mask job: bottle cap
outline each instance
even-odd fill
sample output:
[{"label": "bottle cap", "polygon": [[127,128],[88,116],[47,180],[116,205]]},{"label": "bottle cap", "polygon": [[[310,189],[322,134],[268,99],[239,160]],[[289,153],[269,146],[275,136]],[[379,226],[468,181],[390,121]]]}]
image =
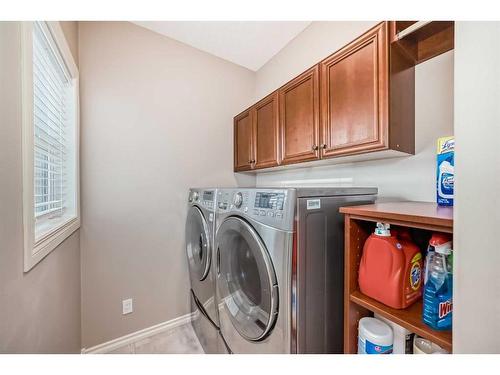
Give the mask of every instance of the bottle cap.
[{"label": "bottle cap", "polygon": [[442,245],[446,243],[451,241],[451,235],[449,234],[437,232],[435,233],[433,233],[431,238],[429,241],[429,243],[430,245],[435,247],[436,246]]},{"label": "bottle cap", "polygon": [[385,223],[377,222],[374,234],[378,236],[389,237],[391,236],[390,229],[390,225]]}]

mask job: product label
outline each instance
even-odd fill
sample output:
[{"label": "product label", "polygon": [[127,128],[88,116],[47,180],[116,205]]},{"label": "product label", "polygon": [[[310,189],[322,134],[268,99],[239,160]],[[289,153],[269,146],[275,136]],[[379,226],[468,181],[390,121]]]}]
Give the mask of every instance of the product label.
[{"label": "product label", "polygon": [[438,314],[439,319],[441,319],[445,317],[452,312],[452,305],[453,307],[451,300],[447,300],[447,301],[439,303]]},{"label": "product label", "polygon": [[365,350],[366,354],[392,354],[393,350],[393,346],[392,345],[388,346],[385,346],[377,345],[373,343],[366,339],[365,344]]},{"label": "product label", "polygon": [[453,174],[443,173],[442,178],[443,189],[444,188],[449,189],[453,189],[454,183],[454,176]]},{"label": "product label", "polygon": [[452,174],[447,173],[443,173],[441,177],[441,179],[442,189],[445,194],[453,194],[454,182],[454,175]]},{"label": "product label", "polygon": [[307,201],[307,210],[318,209],[322,208],[321,207],[320,199],[310,199],[308,200]]},{"label": "product label", "polygon": [[415,335],[414,333],[410,333],[410,334],[405,335],[405,354],[413,354],[413,343]]},{"label": "product label", "polygon": [[411,263],[418,262],[421,258],[422,260],[422,254],[419,252],[412,258]]},{"label": "product label", "polygon": [[445,329],[450,329],[452,326],[453,305],[452,296],[452,288],[450,280],[446,280],[437,292],[436,290],[433,278],[430,274],[427,284],[426,283],[423,304],[423,318],[424,322],[433,328],[438,330]]},{"label": "product label", "polygon": [[454,137],[443,137],[438,139],[438,143],[437,152],[438,155],[441,154],[448,152],[454,151],[454,147],[455,143]]},{"label": "product label", "polygon": [[438,139],[437,146],[437,203],[440,205],[453,206],[454,182],[454,149],[455,141],[453,137],[444,137]]},{"label": "product label", "polygon": [[420,262],[421,256],[420,252],[412,259],[412,263],[410,271],[410,285],[413,290],[417,290],[420,288],[422,276],[422,271]]}]

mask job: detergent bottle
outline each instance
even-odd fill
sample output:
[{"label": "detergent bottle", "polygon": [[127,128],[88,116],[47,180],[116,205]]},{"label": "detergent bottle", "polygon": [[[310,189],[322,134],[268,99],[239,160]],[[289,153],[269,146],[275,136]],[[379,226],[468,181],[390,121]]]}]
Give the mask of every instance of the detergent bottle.
[{"label": "detergent bottle", "polygon": [[422,258],[419,248],[412,242],[408,232],[399,230],[400,238],[396,235],[391,235],[389,224],[377,223],[374,233],[369,236],[364,245],[359,271],[358,283],[362,293],[383,303],[395,309],[404,309],[412,304],[421,297]]},{"label": "detergent bottle", "polygon": [[427,280],[424,287],[423,308],[423,321],[432,328],[438,330],[447,330],[452,328],[452,310],[453,306],[452,299],[452,271],[450,261],[452,252],[451,247],[451,241],[446,242],[446,243],[436,246],[434,252],[430,254],[430,259],[427,266]]}]

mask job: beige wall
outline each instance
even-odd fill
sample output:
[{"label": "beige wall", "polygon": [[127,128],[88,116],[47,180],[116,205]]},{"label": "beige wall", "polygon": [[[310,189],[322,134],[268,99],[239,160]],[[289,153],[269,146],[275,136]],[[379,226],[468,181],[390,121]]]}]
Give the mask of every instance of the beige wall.
[{"label": "beige wall", "polygon": [[257,71],[256,80],[256,100],[260,99],[285,83],[289,80],[356,38],[376,24],[377,22],[330,21],[323,22],[317,21],[313,22]]},{"label": "beige wall", "polygon": [[498,226],[500,222],[500,199],[498,195],[500,183],[500,159],[498,151],[498,141],[500,137],[500,50],[497,43],[500,38],[500,22],[456,22],[455,27],[455,75],[456,201],[454,213],[454,268],[453,345],[455,353],[500,353],[500,272],[500,253],[498,245]]},{"label": "beige wall", "polygon": [[[21,121],[20,22],[0,22],[0,192],[0,353],[68,353],[80,351],[80,261],[79,232],[74,233],[29,272],[23,274],[22,180]],[[65,29],[76,30],[77,26],[74,22]]]},{"label": "beige wall", "polygon": [[78,66],[79,57],[78,38],[79,29],[78,26],[78,22],[74,21],[60,21],[60,25],[64,33],[69,46],[71,52]]},{"label": "beige wall", "polygon": [[[385,199],[403,199],[427,201],[435,201],[435,142],[438,137],[453,134],[453,52],[449,52],[417,66],[416,73],[416,155],[407,157],[328,166],[303,168],[277,172],[259,173],[257,177],[257,186],[266,186],[280,184],[287,181],[318,179],[330,179],[360,186],[378,186],[379,196]],[[301,33],[257,72],[256,81],[256,100],[264,96],[301,72],[335,51],[373,26],[376,22],[314,22]]]},{"label": "beige wall", "polygon": [[[132,24],[123,22],[82,22],[80,26],[82,145],[81,181],[82,185],[82,305],[83,347],[89,347],[149,326],[178,317],[189,312],[189,283],[183,243],[188,188],[192,186],[254,184],[254,179],[232,174],[232,117],[253,100],[255,77],[253,72]],[[129,297],[134,299],[134,313],[123,316],[121,301]]]}]

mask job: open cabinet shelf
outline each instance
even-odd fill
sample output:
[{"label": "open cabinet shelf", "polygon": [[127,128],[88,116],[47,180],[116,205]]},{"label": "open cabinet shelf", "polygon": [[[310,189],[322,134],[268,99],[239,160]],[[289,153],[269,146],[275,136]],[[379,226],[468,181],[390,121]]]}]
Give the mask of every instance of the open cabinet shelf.
[{"label": "open cabinet shelf", "polygon": [[345,228],[344,299],[344,352],[350,354],[357,353],[358,324],[360,319],[377,313],[412,332],[437,344],[447,351],[452,352],[452,331],[436,331],[422,322],[422,300],[418,301],[409,307],[401,310],[391,308],[361,293],[358,286],[358,271],[365,241],[373,231],[376,222],[382,222],[397,226],[407,227],[413,230],[428,234],[432,231],[453,233],[453,209],[448,207],[440,207],[433,203],[423,202],[396,202],[392,203],[377,203],[369,205],[344,207],[339,210],[345,214]]},{"label": "open cabinet shelf", "polygon": [[421,63],[427,60],[453,49],[454,47],[454,21],[391,21],[391,42],[399,44],[404,50],[407,55],[417,64]]},{"label": "open cabinet shelf", "polygon": [[350,301],[384,317],[392,321],[414,333],[431,341],[437,344],[446,350],[450,352],[452,351],[452,336],[451,331],[438,331],[434,330],[422,322],[422,300],[418,301],[406,309],[399,310],[391,308],[371,298],[364,295],[359,291],[356,291],[350,294]]}]

